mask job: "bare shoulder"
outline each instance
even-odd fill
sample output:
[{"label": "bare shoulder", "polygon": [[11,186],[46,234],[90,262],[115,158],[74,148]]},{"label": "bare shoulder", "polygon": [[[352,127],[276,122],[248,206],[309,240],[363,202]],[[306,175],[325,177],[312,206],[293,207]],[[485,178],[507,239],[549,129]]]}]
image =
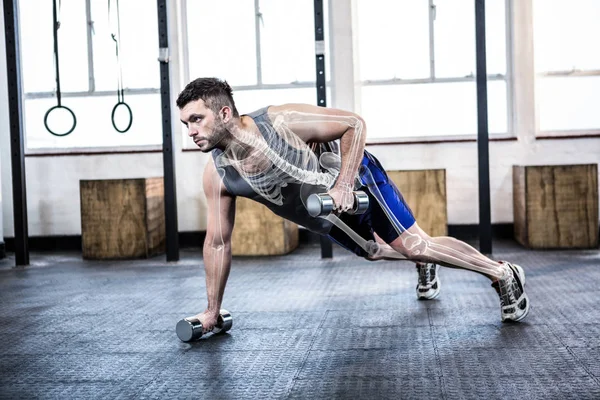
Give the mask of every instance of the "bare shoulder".
[{"label": "bare shoulder", "polygon": [[203,175],[203,187],[206,197],[213,197],[217,196],[222,197],[232,197],[227,191],[219,174],[215,166],[214,161],[211,157],[208,161],[205,167]]}]

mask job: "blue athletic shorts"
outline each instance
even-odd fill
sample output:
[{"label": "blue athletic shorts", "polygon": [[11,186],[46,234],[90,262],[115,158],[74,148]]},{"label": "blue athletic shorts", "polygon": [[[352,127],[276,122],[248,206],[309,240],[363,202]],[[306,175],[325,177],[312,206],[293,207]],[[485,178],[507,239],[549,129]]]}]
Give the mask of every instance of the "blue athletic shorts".
[{"label": "blue athletic shorts", "polygon": [[[363,186],[360,190],[365,192],[369,198],[369,208],[364,214],[352,215],[345,213],[340,215],[340,219],[354,231],[366,240],[374,240],[373,231],[388,244],[399,237],[399,233],[390,220],[368,186],[368,182],[374,183],[377,187],[391,212],[401,224],[399,228],[401,232],[411,227],[415,222],[414,215],[398,189],[388,176],[377,158],[365,150],[359,173]],[[362,257],[369,255],[342,230],[334,225],[327,236],[333,241],[350,251]],[[367,168],[371,172],[372,180],[366,172]]]}]

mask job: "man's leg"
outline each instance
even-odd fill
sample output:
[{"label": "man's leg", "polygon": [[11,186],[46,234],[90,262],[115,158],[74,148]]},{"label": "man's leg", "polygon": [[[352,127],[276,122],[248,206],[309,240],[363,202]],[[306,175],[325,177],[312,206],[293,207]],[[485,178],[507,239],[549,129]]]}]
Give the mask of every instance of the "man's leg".
[{"label": "man's leg", "polygon": [[[361,181],[365,187],[370,199],[372,214],[371,222],[374,230],[373,234],[378,245],[377,253],[366,259],[376,260],[381,259],[392,260],[403,256],[387,244],[395,239],[403,229],[397,229],[380,203],[384,202],[382,197],[394,205],[394,210],[389,212],[395,214],[397,226],[410,226],[415,223],[415,217],[402,195],[389,179],[385,171],[377,159],[366,151],[360,170]],[[441,288],[441,283],[438,272],[439,266],[434,263],[415,261],[416,270],[418,278],[416,288],[417,299],[434,299],[439,295]]]},{"label": "man's leg", "polygon": [[[492,280],[495,288],[500,296],[502,320],[512,320],[517,321],[525,317],[529,310],[529,300],[524,291],[525,275],[521,267],[504,262],[498,262],[488,258],[466,243],[450,237],[430,237],[419,227],[398,189],[388,178],[380,163],[372,156],[371,162],[363,163],[361,170],[361,179],[377,202],[380,207],[373,210],[380,210],[384,218],[375,218],[380,221],[386,218],[389,222],[388,226],[380,222],[381,236],[391,247],[411,260],[467,269],[483,274]],[[375,232],[380,233],[378,226],[374,226]],[[391,233],[390,224],[395,231]]]},{"label": "man's leg", "polygon": [[411,227],[407,229],[397,238],[389,244],[393,249],[413,260],[438,263],[445,266],[467,269],[483,274],[492,280],[497,280],[503,276],[506,268],[500,262],[492,260],[481,253],[466,243],[451,237],[432,237],[426,234],[415,222]]},{"label": "man's leg", "polygon": [[[418,282],[416,288],[416,294],[418,299],[423,300],[430,300],[436,298],[440,294],[441,284],[438,272],[440,266],[434,263],[429,263],[416,261],[415,264],[418,276]],[[377,253],[365,257],[368,261],[387,260],[407,260],[407,257],[396,251],[374,232],[373,233],[377,247]]]},{"label": "man's leg", "polygon": [[391,247],[405,255],[410,259],[433,262],[443,265],[467,269],[484,274],[493,281],[492,285],[499,295],[501,303],[501,314],[502,320],[520,321],[528,314],[530,305],[528,297],[524,291],[525,279],[524,271],[520,266],[506,262],[498,262],[488,258],[467,244],[451,237],[430,237],[415,223],[412,227],[405,231],[396,239],[390,243]]},{"label": "man's leg", "polygon": [[467,244],[456,239],[448,237],[439,237],[433,238],[426,234],[417,224],[413,214],[397,187],[388,177],[382,166],[374,156],[370,155],[360,168],[361,179],[368,189],[372,198],[376,202],[378,207],[373,207],[373,228],[378,235],[396,251],[415,261],[441,263],[442,265],[468,269],[481,273],[492,279],[503,277],[504,269],[501,264],[486,257]]}]

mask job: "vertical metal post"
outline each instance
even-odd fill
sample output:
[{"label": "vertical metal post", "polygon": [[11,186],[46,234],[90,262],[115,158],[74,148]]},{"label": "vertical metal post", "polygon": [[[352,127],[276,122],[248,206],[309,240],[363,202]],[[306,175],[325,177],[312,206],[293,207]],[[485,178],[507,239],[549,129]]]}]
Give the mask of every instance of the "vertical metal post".
[{"label": "vertical metal post", "polygon": [[262,14],[260,11],[260,0],[254,0],[255,14],[255,39],[256,43],[255,48],[256,53],[257,69],[257,85],[261,86],[262,82],[262,68],[261,35],[261,31],[260,26],[262,22]]},{"label": "vertical metal post", "polygon": [[429,46],[430,68],[430,77],[433,81],[435,78],[435,22],[437,11],[436,5],[434,4],[434,0],[429,0]]},{"label": "vertical metal post", "polygon": [[167,261],[179,261],[179,245],[177,211],[177,206],[175,172],[175,167],[173,151],[173,140],[171,126],[171,109],[170,86],[169,59],[168,34],[168,17],[167,0],[157,0],[158,10],[159,54],[160,69],[161,89],[162,128],[163,134],[163,159],[164,181],[165,214],[166,232],[166,255]]},{"label": "vertical metal post", "polygon": [[88,62],[88,91],[91,93],[95,92],[94,58],[93,44],[94,26],[94,22],[92,19],[91,0],[86,0],[86,14],[87,30]]},{"label": "vertical metal post", "polygon": [[27,209],[23,128],[22,84],[21,79],[20,56],[19,23],[18,0],[4,0],[3,4],[4,10],[5,34],[7,69],[7,78],[10,124],[11,150],[12,185],[14,216],[15,246],[16,266],[29,266],[28,224]]},{"label": "vertical metal post", "polygon": [[485,12],[485,0],[475,0],[476,54],[476,74],[477,96],[478,132],[478,163],[479,185],[479,243],[480,251],[485,254],[492,254],[491,208],[490,193],[489,170],[489,139],[488,122],[487,89],[486,49]]},{"label": "vertical metal post", "polygon": [[[315,37],[316,65],[316,77],[317,99],[317,106],[326,107],[326,87],[325,64],[325,53],[324,30],[323,0],[314,0]],[[332,258],[332,243],[326,236],[320,235],[321,253],[321,258]]]}]

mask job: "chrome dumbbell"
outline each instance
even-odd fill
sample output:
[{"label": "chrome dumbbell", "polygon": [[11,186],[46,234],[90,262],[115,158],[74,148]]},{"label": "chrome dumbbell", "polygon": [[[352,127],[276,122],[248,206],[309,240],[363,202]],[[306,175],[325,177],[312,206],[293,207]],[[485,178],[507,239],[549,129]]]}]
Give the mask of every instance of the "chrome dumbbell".
[{"label": "chrome dumbbell", "polygon": [[[180,340],[184,342],[191,342],[200,339],[203,335],[203,328],[201,322],[195,317],[189,317],[179,321],[176,326],[176,333]],[[232,315],[226,310],[221,309],[217,319],[217,323],[211,332],[215,334],[223,332],[226,332],[232,328]]]},{"label": "chrome dumbbell", "polygon": [[[332,197],[327,194],[312,194],[308,197],[306,206],[309,214],[313,217],[328,215],[334,210],[335,205]],[[353,208],[347,211],[348,214],[363,214],[368,209],[369,203],[369,199],[367,194],[361,191],[353,192],[354,202]]]}]

